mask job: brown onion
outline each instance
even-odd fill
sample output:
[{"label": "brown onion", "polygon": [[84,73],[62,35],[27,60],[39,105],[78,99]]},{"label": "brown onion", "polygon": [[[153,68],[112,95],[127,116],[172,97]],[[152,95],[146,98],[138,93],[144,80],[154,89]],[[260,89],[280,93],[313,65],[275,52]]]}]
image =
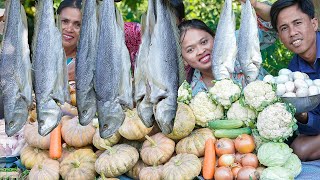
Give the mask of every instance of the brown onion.
[{"label": "brown onion", "polygon": [[221,156],[220,157],[218,161],[218,165],[219,167],[222,166],[232,166],[230,165],[234,164],[235,160],[235,155],[233,154],[224,154]]},{"label": "brown onion", "polygon": [[246,155],[245,153],[241,159],[241,162],[242,166],[250,166],[256,168],[257,168],[259,164],[258,159],[256,155],[251,153],[247,153]]},{"label": "brown onion", "polygon": [[227,138],[222,138],[218,140],[217,140],[215,144],[215,148],[217,156],[219,156],[219,157],[224,154],[234,154],[235,152],[234,142],[231,139]]},{"label": "brown onion", "polygon": [[247,134],[243,134],[241,135],[240,135],[236,138],[234,142],[235,146],[235,149],[240,153],[249,153],[253,152],[253,151],[255,148],[255,144],[254,140],[252,136]]},{"label": "brown onion", "polygon": [[233,180],[233,175],[230,169],[231,168],[225,167],[220,167],[218,168],[217,168],[215,173],[214,175],[214,179],[217,180]]},{"label": "brown onion", "polygon": [[241,168],[238,172],[237,176],[237,180],[255,180],[259,179],[259,175],[255,168],[250,166],[245,166]]}]

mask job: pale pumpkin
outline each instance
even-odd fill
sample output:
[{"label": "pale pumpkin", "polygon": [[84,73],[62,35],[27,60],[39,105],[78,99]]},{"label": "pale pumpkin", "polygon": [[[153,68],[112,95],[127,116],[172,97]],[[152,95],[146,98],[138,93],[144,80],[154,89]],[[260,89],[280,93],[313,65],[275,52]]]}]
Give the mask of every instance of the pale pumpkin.
[{"label": "pale pumpkin", "polygon": [[125,113],[125,119],[123,123],[119,129],[119,133],[124,137],[129,140],[138,140],[142,138],[149,133],[152,129],[152,127],[148,128],[145,126],[139,117],[137,111],[135,107],[133,110],[126,110]]},{"label": "pale pumpkin", "polygon": [[133,168],[133,167],[137,162],[139,158],[139,154],[137,150],[133,147],[129,145],[125,144],[118,144],[111,147],[106,147],[107,149],[100,155],[95,164],[95,168],[97,173],[106,177],[116,177],[123,174],[129,170]]},{"label": "pale pumpkin", "polygon": [[69,120],[66,120],[62,121],[62,124],[61,133],[64,140],[68,145],[75,147],[82,147],[92,144],[93,137],[95,132],[95,128],[93,127],[91,123],[86,126],[82,126],[79,122],[78,116],[75,116],[75,117]]},{"label": "pale pumpkin", "polygon": [[175,142],[167,137],[163,134],[162,133],[158,133],[150,137],[146,136],[147,139],[143,144],[140,154],[143,161],[145,163],[148,165],[159,165],[164,163],[168,161],[174,152]]},{"label": "pale pumpkin", "polygon": [[192,154],[188,154],[182,153],[184,154],[179,154],[171,158],[170,161],[165,164],[164,163],[162,174],[162,179],[169,180],[183,180],[191,180],[195,177],[199,175],[201,170],[201,163],[197,156],[196,156]]},{"label": "pale pumpkin", "polygon": [[163,165],[158,165],[160,166],[156,166],[146,167],[142,168],[139,174],[139,179],[142,180],[161,180],[162,175],[162,171]]},{"label": "pale pumpkin", "polygon": [[140,152],[142,147],[143,142],[135,140],[128,140],[124,138],[121,139],[119,144],[127,144],[134,147],[139,151],[137,152]]},{"label": "pale pumpkin", "polygon": [[107,146],[113,146],[113,145],[118,143],[121,138],[121,136],[117,130],[111,137],[104,139],[100,137],[100,135],[99,128],[97,128],[93,138],[93,144],[96,148],[101,150],[105,150],[106,149],[102,147],[102,145]]},{"label": "pale pumpkin", "polygon": [[40,163],[44,160],[48,158],[49,158],[49,154],[47,150],[43,150],[39,148],[37,148],[27,145],[21,150],[20,154],[21,162],[27,169],[31,169],[35,164]]},{"label": "pale pumpkin", "polygon": [[32,180],[59,180],[60,175],[59,174],[59,163],[57,160],[47,159],[39,163],[37,163],[31,170],[29,174],[29,179]]},{"label": "pale pumpkin", "polygon": [[94,179],[96,175],[96,173],[94,165],[97,158],[95,153],[90,149],[78,149],[63,160],[60,165],[60,174],[64,180],[85,180]]},{"label": "pale pumpkin", "polygon": [[65,103],[59,107],[61,108],[61,109],[63,113],[63,115],[67,115],[73,117],[78,115],[78,112],[76,107],[71,105],[72,104],[66,103]]},{"label": "pale pumpkin", "polygon": [[139,174],[142,168],[147,167],[147,166],[142,160],[138,160],[138,161],[134,166],[134,167],[127,172],[126,173],[127,176],[133,179],[138,180],[139,178]]},{"label": "pale pumpkin", "polygon": [[[57,160],[60,162],[62,162],[64,158],[65,158],[71,154],[73,152],[79,149],[80,148],[77,148],[70,146],[65,143],[63,143],[62,146],[62,154],[60,158]],[[91,149],[92,151],[92,147],[90,146],[84,146],[86,147],[81,147],[81,149]]]},{"label": "pale pumpkin", "polygon": [[27,123],[26,124],[24,130],[24,137],[28,145],[38,148],[48,150],[50,145],[50,134],[47,135],[43,137],[38,132],[38,122],[32,122],[34,123],[29,122]]},{"label": "pale pumpkin", "polygon": [[202,129],[197,129],[193,131],[190,135],[182,139],[177,143],[176,148],[176,153],[179,154],[184,153],[193,154],[199,157],[203,156],[204,155],[205,143],[207,139],[212,138],[214,141],[215,142],[216,140],[213,134],[213,131],[207,128],[200,128]]},{"label": "pale pumpkin", "polygon": [[168,137],[175,140],[179,140],[187,136],[191,133],[195,126],[195,117],[193,113],[193,112],[189,106],[183,103],[178,103],[178,106],[174,122],[174,124],[172,133],[168,134],[167,137]]}]

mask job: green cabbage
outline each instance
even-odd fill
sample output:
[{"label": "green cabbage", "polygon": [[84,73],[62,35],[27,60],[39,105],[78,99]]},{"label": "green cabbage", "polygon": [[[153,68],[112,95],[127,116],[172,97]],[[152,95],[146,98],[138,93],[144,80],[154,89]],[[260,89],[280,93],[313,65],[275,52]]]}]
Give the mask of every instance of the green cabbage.
[{"label": "green cabbage", "polygon": [[302,169],[302,165],[300,160],[297,155],[292,153],[288,160],[286,162],[283,166],[285,168],[289,170],[294,177],[297,177],[300,173]]},{"label": "green cabbage", "polygon": [[259,147],[258,152],[257,154],[259,162],[265,166],[271,167],[274,166],[283,166],[289,158],[291,155],[291,154],[293,151],[287,144],[283,143],[267,142],[269,143],[262,144],[260,148]]},{"label": "green cabbage", "polygon": [[292,174],[291,174],[289,170],[283,167],[276,166],[274,167],[269,167],[263,170],[260,177],[260,180],[293,180],[294,178]]}]

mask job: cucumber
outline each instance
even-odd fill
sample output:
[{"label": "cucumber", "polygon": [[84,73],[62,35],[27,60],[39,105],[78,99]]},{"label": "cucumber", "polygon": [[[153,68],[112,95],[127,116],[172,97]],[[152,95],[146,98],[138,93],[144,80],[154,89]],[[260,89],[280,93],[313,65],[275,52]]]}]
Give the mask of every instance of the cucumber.
[{"label": "cucumber", "polygon": [[217,138],[229,138],[233,139],[236,138],[240,135],[244,134],[248,134],[250,135],[252,133],[251,128],[247,127],[243,127],[245,128],[231,129],[219,129],[215,130],[214,135]]},{"label": "cucumber", "polygon": [[234,129],[242,127],[244,125],[243,121],[239,120],[213,120],[208,123],[209,128],[214,129]]}]

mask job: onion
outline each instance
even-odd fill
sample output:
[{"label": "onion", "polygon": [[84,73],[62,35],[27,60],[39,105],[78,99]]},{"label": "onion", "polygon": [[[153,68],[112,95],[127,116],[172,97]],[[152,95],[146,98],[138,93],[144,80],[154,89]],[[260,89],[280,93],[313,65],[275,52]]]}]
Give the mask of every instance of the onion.
[{"label": "onion", "polygon": [[232,166],[230,165],[234,164],[235,160],[235,155],[233,154],[224,154],[219,158],[218,162],[218,166]]},{"label": "onion", "polygon": [[235,154],[235,162],[237,163],[241,163],[241,159],[243,156],[244,155],[238,152]]},{"label": "onion", "polygon": [[249,166],[245,166],[241,168],[238,172],[237,176],[237,180],[255,180],[259,179],[259,175],[255,168]]},{"label": "onion", "polygon": [[234,144],[235,142],[235,149],[240,153],[248,153],[253,152],[253,151],[255,148],[255,144],[254,140],[252,136],[247,134],[243,134],[241,135],[240,135],[236,138]]},{"label": "onion", "polygon": [[214,179],[217,180],[233,180],[233,175],[230,169],[231,168],[225,167],[220,167],[218,168],[217,168],[215,173],[214,175]]},{"label": "onion", "polygon": [[242,167],[240,163],[234,163],[232,166],[231,172],[232,170],[233,175],[235,178],[236,180],[237,178],[238,171],[242,168]]},{"label": "onion", "polygon": [[235,153],[235,149],[234,144],[232,140],[228,138],[222,138],[218,140],[217,141],[215,145],[215,148],[217,156],[219,156],[219,157],[224,154],[233,154]]},{"label": "onion", "polygon": [[242,166],[250,166],[256,168],[257,168],[259,164],[258,159],[256,155],[251,153],[247,153],[246,155],[245,153],[241,159],[241,162]]}]

